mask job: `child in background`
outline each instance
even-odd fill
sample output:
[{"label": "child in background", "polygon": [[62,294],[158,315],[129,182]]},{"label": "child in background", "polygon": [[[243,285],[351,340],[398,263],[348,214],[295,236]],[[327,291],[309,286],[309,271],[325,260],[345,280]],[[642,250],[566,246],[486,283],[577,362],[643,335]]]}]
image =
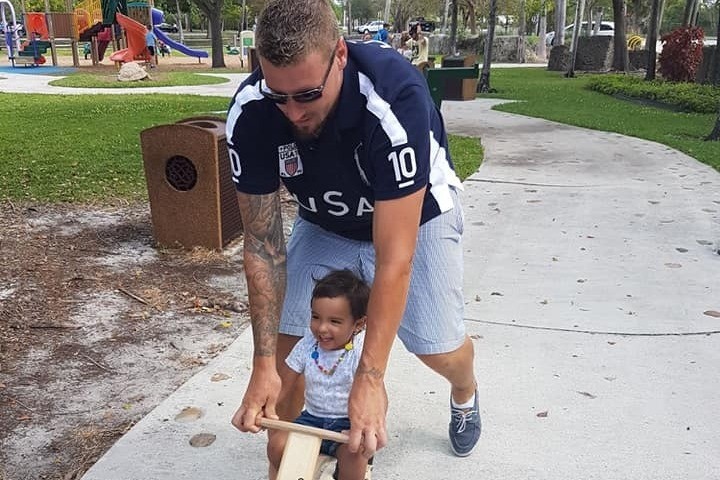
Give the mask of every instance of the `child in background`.
[{"label": "child in background", "polygon": [[170,57],[171,52],[170,48],[162,41],[158,41],[158,48],[160,53],[163,58],[166,54]]},{"label": "child in background", "polygon": [[[285,361],[293,374],[283,383],[280,398],[292,390],[293,385],[303,373],[305,378],[305,408],[294,422],[339,432],[350,429],[348,414],[348,398],[363,346],[367,305],[371,288],[350,270],[339,270],[331,272],[317,282],[312,293],[310,331],[298,342]],[[368,462],[360,452],[350,453],[346,444],[323,440],[320,453],[336,457],[338,478],[342,480],[364,480]],[[288,434],[282,431],[270,431],[267,452],[270,463],[270,479],[275,480]]]},{"label": "child in background", "polygon": [[145,36],[146,47],[149,54],[149,63],[151,68],[155,67],[156,50],[156,46],[157,40],[152,30],[152,25],[147,25],[147,32]]}]

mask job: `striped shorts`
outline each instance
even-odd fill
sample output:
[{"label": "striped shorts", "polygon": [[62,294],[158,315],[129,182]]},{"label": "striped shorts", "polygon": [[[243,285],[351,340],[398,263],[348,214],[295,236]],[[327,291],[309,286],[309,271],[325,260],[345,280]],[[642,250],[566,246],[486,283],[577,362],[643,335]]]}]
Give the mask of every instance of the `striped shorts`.
[{"label": "striped shorts", "polygon": [[[398,334],[406,349],[414,354],[425,355],[451,352],[460,347],[465,339],[465,326],[463,320],[463,263],[462,238],[464,217],[456,190],[451,189],[455,205],[453,209],[423,224],[419,230],[407,303]],[[288,244],[288,265],[286,294],[281,320],[280,333],[301,337],[308,331],[310,322],[310,302],[315,279],[319,279],[332,269],[351,269],[371,284],[374,277],[375,254],[372,242],[354,240],[337,235],[298,217],[293,227]]]}]

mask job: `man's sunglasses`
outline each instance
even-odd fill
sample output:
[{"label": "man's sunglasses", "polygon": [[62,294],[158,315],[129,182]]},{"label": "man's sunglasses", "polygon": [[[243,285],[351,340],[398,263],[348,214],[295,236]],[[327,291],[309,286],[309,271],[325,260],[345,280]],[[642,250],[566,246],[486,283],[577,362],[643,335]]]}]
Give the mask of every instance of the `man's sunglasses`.
[{"label": "man's sunglasses", "polygon": [[264,81],[262,82],[260,90],[261,94],[266,98],[277,104],[286,104],[289,99],[291,99],[299,103],[308,103],[319,99],[322,95],[326,85],[333,63],[337,49],[337,43],[332,52],[329,64],[326,71],[321,85],[317,87],[293,94],[283,94],[274,92],[268,89]]}]

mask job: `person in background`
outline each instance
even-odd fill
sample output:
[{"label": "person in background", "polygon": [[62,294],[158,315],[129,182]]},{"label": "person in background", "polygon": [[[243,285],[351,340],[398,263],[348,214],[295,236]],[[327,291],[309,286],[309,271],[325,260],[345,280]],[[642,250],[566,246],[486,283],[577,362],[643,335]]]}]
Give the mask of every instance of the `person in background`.
[{"label": "person in background", "polygon": [[407,31],[403,31],[400,35],[399,46],[396,50],[407,60],[412,62],[412,54],[413,54],[411,46],[412,41],[410,35]]},{"label": "person in background", "polygon": [[380,41],[385,43],[389,43],[389,34],[388,30],[389,24],[385,22],[382,27],[373,37],[373,41],[374,40]]},{"label": "person in background", "polygon": [[83,49],[84,59],[87,60],[88,58],[88,56],[91,52],[91,43],[89,42],[85,42],[83,45]]},{"label": "person in background", "polygon": [[156,49],[157,39],[155,35],[152,30],[152,25],[147,25],[147,32],[145,36],[145,40],[147,52],[149,55],[148,62],[151,68],[155,68],[156,64]]},{"label": "person in background", "polygon": [[418,24],[411,30],[412,49],[413,53],[412,58],[412,63],[417,66],[424,62],[427,63],[429,58],[429,43],[427,37],[423,35],[420,24]]},{"label": "person in background", "polygon": [[158,49],[162,57],[165,57],[166,53],[169,57],[171,53],[171,52],[170,48],[163,41],[159,40],[158,43]]}]

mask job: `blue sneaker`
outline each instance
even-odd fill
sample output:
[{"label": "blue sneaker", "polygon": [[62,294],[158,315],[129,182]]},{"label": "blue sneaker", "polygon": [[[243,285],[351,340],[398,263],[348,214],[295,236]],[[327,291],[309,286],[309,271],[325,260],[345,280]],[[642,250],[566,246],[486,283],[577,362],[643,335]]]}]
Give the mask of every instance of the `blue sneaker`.
[{"label": "blue sneaker", "polygon": [[475,394],[475,399],[473,407],[468,409],[462,409],[453,407],[451,402],[451,420],[449,426],[449,433],[451,448],[455,455],[462,457],[470,455],[474,449],[479,439],[481,432],[481,420],[479,410],[478,392],[476,389]]}]

